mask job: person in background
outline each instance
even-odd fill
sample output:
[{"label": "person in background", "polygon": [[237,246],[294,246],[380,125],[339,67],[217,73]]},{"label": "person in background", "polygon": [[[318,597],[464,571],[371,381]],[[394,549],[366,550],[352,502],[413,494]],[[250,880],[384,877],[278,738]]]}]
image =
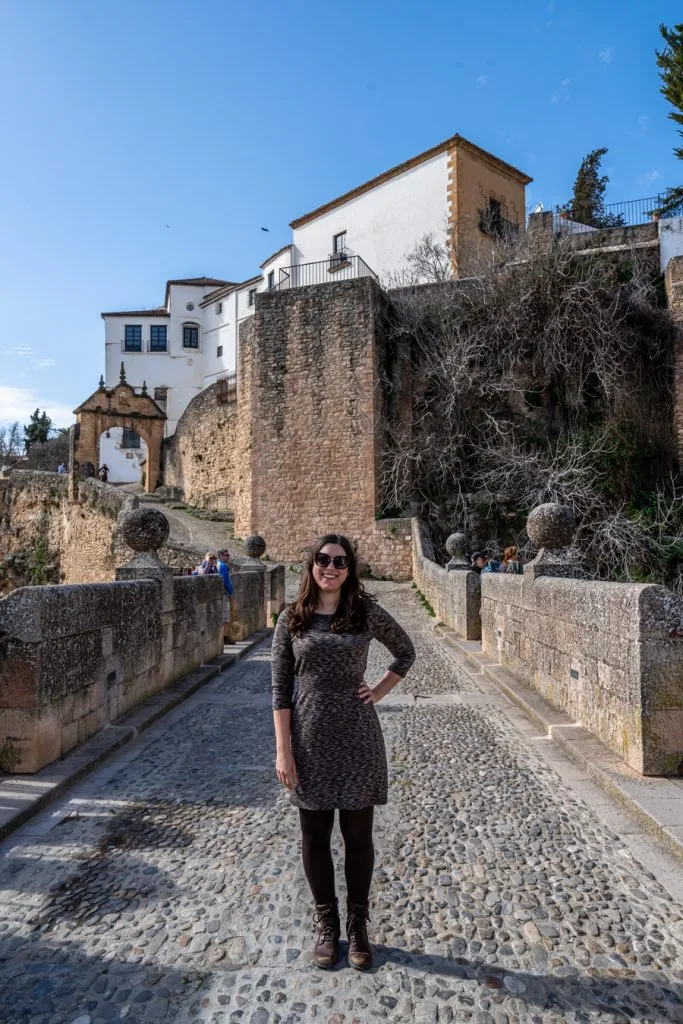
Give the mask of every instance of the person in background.
[{"label": "person in background", "polygon": [[101,482],[108,482],[108,474],[109,470],[107,465],[103,464],[100,468],[98,476]]},{"label": "person in background", "polygon": [[493,557],[487,557],[486,563],[482,569],[482,574],[487,573],[495,573],[500,571],[501,563],[497,558]]},{"label": "person in background", "polygon": [[198,567],[194,570],[193,575],[218,574],[217,561],[217,555],[212,552],[207,552],[203,560]]},{"label": "person in background", "polygon": [[57,468],[57,470],[58,474],[62,475],[66,473],[66,467],[64,463],[60,463]]},{"label": "person in background", "polygon": [[223,580],[224,585],[223,606],[223,621],[224,645],[231,645],[235,643],[230,634],[231,609],[230,600],[234,592],[234,588],[230,573],[230,554],[228,549],[225,548],[218,551],[217,569]]},{"label": "person in background", "polygon": [[480,551],[474,551],[471,556],[471,570],[479,574],[483,571],[488,561],[488,559],[485,553]]},{"label": "person in background", "polygon": [[513,545],[505,548],[502,563],[497,571],[514,574],[520,574],[522,570],[518,557],[518,548]]}]

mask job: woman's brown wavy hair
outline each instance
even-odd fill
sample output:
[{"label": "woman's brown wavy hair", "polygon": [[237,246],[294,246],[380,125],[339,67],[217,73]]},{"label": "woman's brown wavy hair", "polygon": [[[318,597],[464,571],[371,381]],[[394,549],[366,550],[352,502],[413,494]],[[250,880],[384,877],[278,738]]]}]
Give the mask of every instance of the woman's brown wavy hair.
[{"label": "woman's brown wavy hair", "polygon": [[316,556],[326,544],[337,544],[343,548],[349,560],[347,577],[342,586],[338,606],[331,623],[330,631],[359,633],[365,629],[367,621],[366,602],[375,600],[366,593],[358,575],[357,559],[353,546],[345,536],[330,532],[320,538],[310,552],[304,568],[297,598],[291,608],[288,626],[291,633],[300,633],[309,630],[319,597],[320,590],[313,577],[313,568]]}]

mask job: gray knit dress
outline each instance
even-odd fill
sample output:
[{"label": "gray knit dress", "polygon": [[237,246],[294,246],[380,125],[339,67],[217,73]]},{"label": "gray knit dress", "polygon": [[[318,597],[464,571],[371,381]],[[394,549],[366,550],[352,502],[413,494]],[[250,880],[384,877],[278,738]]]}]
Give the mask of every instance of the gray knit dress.
[{"label": "gray knit dress", "polygon": [[291,611],[288,607],[280,616],[274,633],[272,649],[272,675],[273,709],[292,709],[291,731],[292,751],[300,780],[291,797],[293,805],[310,810],[357,809],[387,803],[387,760],[381,728],[374,704],[364,704],[357,692],[364,681],[370,642],[374,637],[388,648],[394,658],[388,669],[403,677],[416,659],[412,642],[400,625],[377,603],[367,599],[367,627],[362,633],[337,633],[330,630],[332,615],[315,613],[309,630],[291,636],[288,626]]}]

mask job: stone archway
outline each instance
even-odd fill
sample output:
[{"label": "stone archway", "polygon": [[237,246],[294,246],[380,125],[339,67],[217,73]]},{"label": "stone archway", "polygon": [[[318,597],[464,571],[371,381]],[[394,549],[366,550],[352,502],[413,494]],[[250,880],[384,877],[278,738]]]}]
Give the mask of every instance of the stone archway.
[{"label": "stone archway", "polygon": [[119,382],[113,389],[107,389],[101,377],[98,390],[93,394],[74,411],[77,421],[70,460],[71,480],[75,480],[74,461],[81,467],[90,462],[97,469],[98,440],[104,431],[115,427],[125,427],[136,431],[147,445],[147,460],[145,476],[145,485],[147,492],[153,492],[160,481],[161,453],[166,415],[159,405],[148,395],[145,382],[139,392],[126,382],[125,369],[122,361]]}]

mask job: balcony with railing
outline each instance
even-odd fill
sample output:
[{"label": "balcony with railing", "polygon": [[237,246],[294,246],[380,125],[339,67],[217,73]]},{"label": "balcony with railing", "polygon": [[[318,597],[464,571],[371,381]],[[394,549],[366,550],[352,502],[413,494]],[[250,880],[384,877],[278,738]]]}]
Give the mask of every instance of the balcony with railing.
[{"label": "balcony with railing", "polygon": [[[632,227],[658,221],[660,217],[659,211],[666,199],[662,194],[652,197],[604,205],[598,213],[591,207],[579,204],[556,207],[553,213],[553,227],[555,234],[581,234],[609,228],[624,227]],[[666,218],[683,216],[683,202],[679,208],[666,213]]]},{"label": "balcony with railing", "polygon": [[279,269],[279,279],[270,290],[285,290],[368,277],[378,282],[379,278],[360,256],[352,254],[343,248],[329,255],[327,259],[284,267]]}]

